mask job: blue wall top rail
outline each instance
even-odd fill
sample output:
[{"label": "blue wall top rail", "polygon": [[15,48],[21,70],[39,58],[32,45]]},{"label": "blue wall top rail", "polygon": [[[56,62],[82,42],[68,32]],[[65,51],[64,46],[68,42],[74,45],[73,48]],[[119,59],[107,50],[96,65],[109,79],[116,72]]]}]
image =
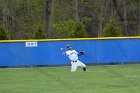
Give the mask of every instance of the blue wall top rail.
[{"label": "blue wall top rail", "polygon": [[140,36],[134,36],[130,37],[106,37],[92,38],[70,38],[56,39],[36,39],[22,40],[0,40],[0,42],[20,42],[33,41],[33,42],[36,41],[44,42],[45,40],[45,42],[48,41],[57,41],[70,40],[101,40],[114,39],[139,39],[140,37]]}]

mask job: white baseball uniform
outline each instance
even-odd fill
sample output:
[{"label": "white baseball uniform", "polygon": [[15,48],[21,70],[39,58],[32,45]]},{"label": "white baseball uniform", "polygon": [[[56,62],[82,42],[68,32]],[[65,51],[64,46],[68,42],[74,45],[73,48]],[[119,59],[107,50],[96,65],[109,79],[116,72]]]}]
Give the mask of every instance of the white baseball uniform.
[{"label": "white baseball uniform", "polygon": [[77,52],[74,50],[67,50],[65,53],[65,55],[67,55],[71,61],[71,72],[75,72],[78,66],[85,68],[87,66],[85,64],[78,60],[78,52]]}]

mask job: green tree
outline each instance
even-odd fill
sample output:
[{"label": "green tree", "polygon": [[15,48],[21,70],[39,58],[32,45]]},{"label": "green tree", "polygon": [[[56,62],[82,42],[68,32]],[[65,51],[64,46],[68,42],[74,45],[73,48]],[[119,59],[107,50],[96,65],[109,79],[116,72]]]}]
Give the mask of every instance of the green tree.
[{"label": "green tree", "polygon": [[34,39],[45,39],[46,38],[46,34],[42,28],[42,26],[39,26],[35,32],[34,37]]},{"label": "green tree", "polygon": [[122,36],[122,31],[120,27],[118,26],[116,21],[115,18],[113,18],[111,17],[108,24],[107,24],[103,30],[103,36],[106,37],[117,37]]},{"label": "green tree", "polygon": [[76,21],[75,32],[76,33],[74,33],[76,38],[83,38],[88,37],[88,35],[85,29],[85,25],[79,21]]},{"label": "green tree", "polygon": [[0,27],[0,40],[8,40],[8,37],[3,27],[1,25]]},{"label": "green tree", "polygon": [[84,28],[84,26],[80,21],[76,21],[69,19],[71,20],[66,21],[62,21],[64,22],[60,21],[54,24],[55,34],[56,36],[54,37],[59,38],[78,38],[87,37],[88,36]]}]

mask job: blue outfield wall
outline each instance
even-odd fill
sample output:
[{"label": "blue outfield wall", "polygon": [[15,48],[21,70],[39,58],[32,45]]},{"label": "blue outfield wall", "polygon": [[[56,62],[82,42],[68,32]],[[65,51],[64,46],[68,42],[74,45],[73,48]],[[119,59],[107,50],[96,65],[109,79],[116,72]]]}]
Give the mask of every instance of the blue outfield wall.
[{"label": "blue outfield wall", "polygon": [[[70,44],[77,52],[81,51],[85,51],[86,55],[84,56],[79,56],[79,60],[80,60],[86,64],[101,64],[108,63],[106,64],[113,63],[123,63],[132,62],[132,63],[136,62],[140,62],[140,38],[99,38],[101,39],[89,38],[84,39],[80,38],[82,39],[60,39],[36,40],[22,40],[4,41],[0,41],[0,66],[26,66],[45,65],[69,65],[70,63],[70,59],[69,61],[68,57],[61,55],[63,54],[61,53],[66,51],[66,46]],[[61,48],[65,49],[62,51],[59,49]]]}]

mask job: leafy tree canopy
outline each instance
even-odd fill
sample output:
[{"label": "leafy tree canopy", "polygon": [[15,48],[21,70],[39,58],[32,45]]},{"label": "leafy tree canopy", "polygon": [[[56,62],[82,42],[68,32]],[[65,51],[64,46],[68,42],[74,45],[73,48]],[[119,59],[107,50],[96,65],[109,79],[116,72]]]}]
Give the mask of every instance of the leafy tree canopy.
[{"label": "leafy tree canopy", "polygon": [[106,37],[117,37],[122,36],[122,31],[120,27],[118,26],[116,21],[115,18],[111,17],[109,21],[105,27],[103,31],[103,36]]}]

